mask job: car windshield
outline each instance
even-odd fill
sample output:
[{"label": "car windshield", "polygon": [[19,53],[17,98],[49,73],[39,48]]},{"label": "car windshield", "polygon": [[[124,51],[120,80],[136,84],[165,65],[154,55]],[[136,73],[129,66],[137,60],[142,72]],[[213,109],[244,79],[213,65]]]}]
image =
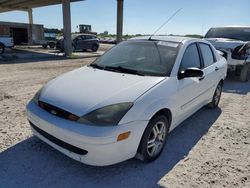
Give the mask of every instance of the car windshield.
[{"label": "car windshield", "polygon": [[207,33],[205,36],[205,38],[226,38],[239,40],[244,41],[250,41],[250,27],[226,27],[222,28],[211,28]]},{"label": "car windshield", "polygon": [[103,55],[90,65],[91,66],[97,68],[113,71],[133,74],[153,76],[169,76],[173,67],[178,52],[180,47],[180,43],[166,42],[160,41],[140,40],[142,41],[136,40],[129,40],[131,41],[126,41],[119,44],[114,47]]}]

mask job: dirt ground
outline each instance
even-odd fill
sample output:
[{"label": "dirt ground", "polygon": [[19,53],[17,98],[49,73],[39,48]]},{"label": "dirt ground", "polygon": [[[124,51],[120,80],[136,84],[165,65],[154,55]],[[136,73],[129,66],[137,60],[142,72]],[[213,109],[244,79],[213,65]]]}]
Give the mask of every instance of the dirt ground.
[{"label": "dirt ground", "polygon": [[226,80],[219,108],[214,110],[204,108],[200,110],[184,122],[170,134],[165,148],[159,159],[149,164],[144,164],[138,160],[132,159],[116,165],[105,167],[91,167],[75,161],[65,156],[33,136],[27,121],[25,113],[25,106],[39,88],[49,80],[63,73],[92,62],[93,58],[80,59],[36,60],[10,62],[6,64],[0,64],[0,183],[0,187],[123,187],[250,187],[250,82],[242,83],[232,76]]}]

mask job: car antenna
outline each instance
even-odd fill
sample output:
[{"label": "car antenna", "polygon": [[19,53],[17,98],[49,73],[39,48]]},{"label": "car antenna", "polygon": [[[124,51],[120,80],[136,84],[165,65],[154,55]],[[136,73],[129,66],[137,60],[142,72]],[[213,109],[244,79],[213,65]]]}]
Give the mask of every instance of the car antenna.
[{"label": "car antenna", "polygon": [[158,29],[152,34],[150,36],[148,39],[149,40],[151,40],[152,37],[164,26],[178,13],[183,9],[181,8],[179,9],[175,12],[173,12],[175,13],[171,15]]}]

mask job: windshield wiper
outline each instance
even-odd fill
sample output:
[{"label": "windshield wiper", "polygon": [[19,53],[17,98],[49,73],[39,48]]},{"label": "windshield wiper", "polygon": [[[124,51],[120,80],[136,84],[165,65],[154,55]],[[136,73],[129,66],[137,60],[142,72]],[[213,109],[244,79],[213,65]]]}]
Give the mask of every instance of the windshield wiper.
[{"label": "windshield wiper", "polygon": [[104,69],[107,70],[118,72],[132,74],[140,75],[141,76],[145,76],[145,75],[136,70],[130,69],[120,66],[116,67],[110,66],[105,66]]},{"label": "windshield wiper", "polygon": [[103,69],[105,68],[97,64],[93,63],[94,64],[89,64],[89,66],[95,68],[104,70]]}]

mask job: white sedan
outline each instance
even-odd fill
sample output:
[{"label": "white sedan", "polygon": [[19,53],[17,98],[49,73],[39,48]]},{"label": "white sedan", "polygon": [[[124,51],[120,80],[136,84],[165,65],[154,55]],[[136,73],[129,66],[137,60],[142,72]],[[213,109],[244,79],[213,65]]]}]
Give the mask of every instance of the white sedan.
[{"label": "white sedan", "polygon": [[216,109],[220,99],[223,83],[227,73],[227,61],[219,55],[213,46],[204,40],[178,37],[155,36],[150,38],[146,37],[132,39],[115,46],[91,64],[67,73],[51,81],[39,90],[27,106],[27,115],[34,135],[68,156],[86,164],[98,166],[111,165],[135,157],[147,162],[155,160],[161,153],[166,142],[167,134],[183,121],[204,106]]}]

